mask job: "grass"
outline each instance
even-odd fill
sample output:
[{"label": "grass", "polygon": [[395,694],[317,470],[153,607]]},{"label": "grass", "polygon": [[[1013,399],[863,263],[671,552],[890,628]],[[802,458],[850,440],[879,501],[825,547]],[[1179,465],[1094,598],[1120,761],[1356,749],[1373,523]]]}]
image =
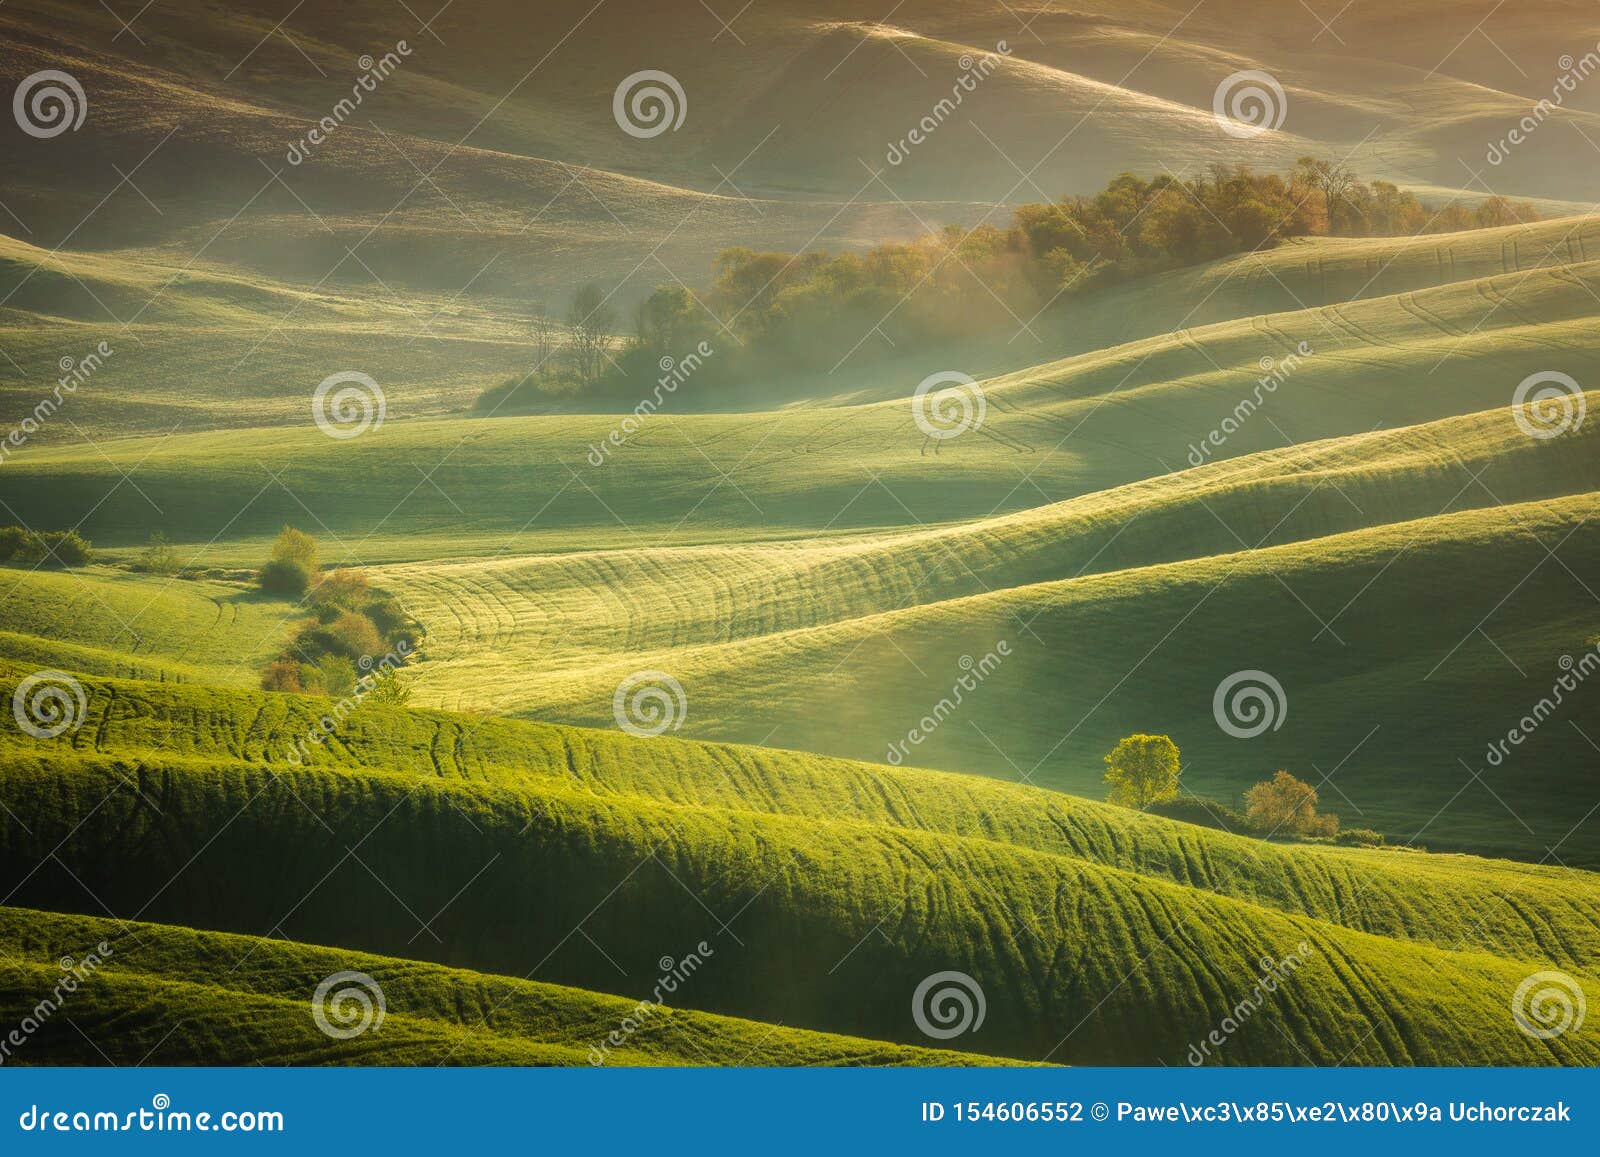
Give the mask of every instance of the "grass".
[{"label": "grass", "polygon": [[264,599],[243,583],[132,574],[120,569],[96,566],[67,571],[0,568],[0,601],[7,611],[0,635],[0,655],[19,662],[127,678],[254,687],[275,643],[281,645],[300,616],[289,603]]},{"label": "grass", "polygon": [[[843,821],[998,842],[1133,872],[1381,935],[1586,966],[1600,950],[1587,910],[1589,877],[1552,864],[1543,867],[1472,857],[1279,844],[1164,820],[1034,786],[749,746],[640,739],[611,731],[368,705],[339,730],[337,742],[305,749],[303,763],[332,772],[373,770],[517,788],[573,783],[597,795],[655,799],[681,806]],[[325,699],[86,678],[87,714],[73,737],[44,747],[12,735],[12,750],[30,758],[92,757],[134,768],[152,760],[219,767],[282,766],[327,706]],[[0,690],[27,672],[13,664]]]},{"label": "grass", "polygon": [[[616,1058],[627,1063],[963,1063],[977,1059],[1175,1065],[1259,983],[1262,956],[1307,958],[1214,1058],[1217,1063],[1600,1064],[1595,1023],[1545,1042],[1521,1034],[1507,1013],[1521,980],[1549,967],[1598,983],[1592,716],[1585,686],[1500,764],[1485,756],[1600,630],[1595,424],[1550,442],[1525,438],[1506,407],[1518,382],[1541,370],[1596,382],[1600,218],[1408,240],[1307,240],[1078,297],[969,349],[840,350],[834,372],[672,401],[599,466],[590,457],[627,411],[466,419],[470,399],[531,362],[527,319],[594,279],[624,308],[658,282],[698,283],[722,246],[854,248],[988,215],[999,202],[1096,189],[1123,167],[1190,177],[1215,160],[1275,167],[1314,152],[1449,198],[1529,103],[1506,59],[1555,60],[1575,35],[1566,4],[1540,0],[1437,59],[1446,0],[1338,15],[1338,36],[1307,47],[1302,14],[1256,0],[1219,9],[1087,2],[1022,34],[1006,5],[923,3],[892,15],[776,0],[732,17],[740,47],[706,54],[712,14],[495,2],[436,14],[430,36],[390,6],[154,5],[136,16],[138,51],[105,7],[18,0],[0,7],[8,88],[39,69],[66,69],[92,94],[83,131],[10,150],[0,199],[0,410],[29,414],[71,357],[108,343],[116,353],[0,466],[0,512],[37,528],[80,527],[101,563],[71,573],[0,569],[0,693],[46,666],[77,673],[87,717],[60,739],[37,740],[0,715],[0,1014],[32,1010],[66,955],[114,939],[113,962],[29,1043],[33,1062],[586,1063],[588,1045],[629,1013],[666,956],[714,943],[705,971]],[[290,759],[331,702],[251,690],[300,613],[247,587],[284,522],[316,534],[327,562],[365,567],[423,623],[427,643],[403,676],[420,710],[369,705]],[[1323,809],[1434,852],[1272,843],[1099,805],[1101,753],[1130,731],[1169,731],[1185,752],[1185,787],[1220,799],[1284,766],[1321,789]],[[1567,108],[1493,174],[1496,189],[1576,212],[1591,175],[1571,162],[1571,130],[1600,134],[1594,114]],[[926,1051],[909,1005],[920,980],[956,968],[982,984],[990,1012],[961,1054]],[[315,1031],[306,1004],[322,977],[353,968],[379,977],[391,1004],[384,1030],[341,1044]],[[683,131],[641,142],[612,123],[615,81],[645,67],[691,81]],[[958,368],[983,380],[985,426],[944,444],[922,437],[907,399],[927,373]],[[1249,142],[1225,136],[1210,113],[1219,78],[1255,66],[1284,74],[1288,118]],[[387,395],[383,428],[336,442],[307,422],[311,388],[341,369],[371,374]],[[417,50],[305,164],[277,160],[346,94],[377,27]],[[623,676],[649,667],[681,681],[688,710],[675,736],[643,741],[617,732],[612,697]],[[1258,668],[1285,687],[1281,728],[1231,739],[1212,716],[1219,681]],[[875,161],[1003,37],[1013,56],[902,166]],[[1204,464],[1190,458],[1279,360],[1309,350]],[[158,529],[194,577],[170,580],[125,569]],[[955,681],[1005,641],[1005,659],[947,711]]]},{"label": "grass", "polygon": [[[265,938],[10,908],[1,909],[0,1015],[18,1023],[37,1013],[35,993],[49,993],[62,976],[62,956],[82,965],[91,952],[103,962],[11,1059],[14,1064],[83,1064],[83,1033],[98,1042],[104,1063],[180,1065],[585,1065],[598,1055],[612,1065],[770,1064],[775,1065],[955,1065],[994,1061],[951,1051],[898,1046],[660,1006],[641,1017],[637,1001],[577,989]],[[383,992],[384,1016],[370,1031],[343,1041],[322,1033],[310,1014],[319,984],[337,972],[363,972]],[[625,1020],[641,1022],[619,1049],[606,1042]]]},{"label": "grass", "polygon": [[[1349,1060],[1365,1063],[1592,1063],[1595,1036],[1579,1031],[1545,1043],[1523,1036],[1505,1014],[1507,995],[1527,973],[1556,963],[1582,978],[1593,969],[1597,938],[1585,873],[1413,853],[1274,846],[1030,789],[748,749],[720,749],[396,710],[363,711],[314,764],[296,768],[271,758],[275,739],[314,717],[315,701],[252,693],[94,681],[90,719],[69,744],[11,738],[0,797],[13,814],[2,856],[12,904],[260,934],[522,976],[619,993],[688,940],[707,939],[717,954],[682,1000],[701,1010],[915,1044],[908,994],[926,974],[954,966],[977,978],[988,994],[989,1021],[965,1046],[1016,1059],[1112,1063],[1177,1059],[1254,984],[1263,951],[1279,958],[1306,940],[1311,961],[1228,1049],[1224,1064]],[[1406,936],[1357,930],[1399,921]]]}]

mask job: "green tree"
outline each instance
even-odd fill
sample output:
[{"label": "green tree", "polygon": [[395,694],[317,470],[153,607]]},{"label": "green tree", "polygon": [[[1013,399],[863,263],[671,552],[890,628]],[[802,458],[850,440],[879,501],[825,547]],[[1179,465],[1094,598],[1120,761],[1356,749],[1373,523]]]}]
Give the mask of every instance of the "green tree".
[{"label": "green tree", "polygon": [[298,598],[304,595],[316,580],[319,567],[317,545],[311,536],[290,526],[285,526],[275,540],[271,558],[257,574],[258,587],[263,593],[281,597]]},{"label": "green tree", "polygon": [[1179,750],[1169,736],[1141,734],[1124,737],[1104,759],[1108,769],[1104,777],[1110,788],[1108,802],[1141,810],[1154,803],[1174,798],[1178,793],[1180,771]]},{"label": "green tree", "polygon": [[313,575],[319,568],[318,549],[314,539],[309,535],[291,526],[285,525],[275,540],[272,553],[273,560],[292,561],[298,563]]}]

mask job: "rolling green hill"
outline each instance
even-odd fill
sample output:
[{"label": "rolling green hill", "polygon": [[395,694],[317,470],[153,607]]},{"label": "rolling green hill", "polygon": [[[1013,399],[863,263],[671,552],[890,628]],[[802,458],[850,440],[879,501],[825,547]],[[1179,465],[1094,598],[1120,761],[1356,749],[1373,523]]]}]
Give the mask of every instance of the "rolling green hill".
[{"label": "rolling green hill", "polygon": [[[1185,1064],[1219,1024],[1236,1026],[1206,1064],[1600,1065],[1600,1019],[1542,1039],[1514,1015],[1540,976],[1593,994],[1600,983],[1600,689],[1600,214],[1600,88],[1550,86],[1591,68],[1591,6],[1544,0],[1469,14],[1454,0],[1324,11],[1262,0],[1034,3],[1005,0],[766,0],[737,11],[692,0],[467,0],[437,5],[9,0],[0,6],[0,84],[18,99],[0,141],[0,521],[93,540],[92,566],[0,565],[0,848],[0,1014],[38,1029],[7,1063],[582,1064],[615,1028],[639,1020],[608,1064]],[[874,247],[858,284],[849,261],[711,335],[718,367],[756,365],[730,348],[757,325],[814,348],[754,381],[716,370],[640,421],[613,385],[479,417],[473,400],[534,366],[537,327],[593,282],[629,331],[632,307],[659,285],[701,293],[722,250],[762,250],[748,270]],[[1008,219],[1015,205],[1105,191],[1121,171],[1179,182],[1102,237],[1056,249],[1051,220],[980,268],[1060,284],[1098,249],[1116,265],[980,339],[900,340],[893,240]],[[1526,197],[1546,220],[1416,238],[1319,236],[1149,275],[1265,232],[1265,206],[1206,188],[1312,157],[1446,205]],[[353,613],[259,593],[254,576],[286,523],[314,535],[322,560],[417,626],[418,648],[377,702],[262,692],[264,668],[317,613],[354,655],[377,629]],[[1226,806],[1282,768],[1313,786],[1359,847],[1203,827],[1102,803],[1106,751],[1146,731],[1182,748],[1182,788]],[[313,994],[350,971],[384,991],[385,1023],[348,1040],[318,1029]],[[313,390],[342,372],[376,381],[384,420],[347,439],[313,421]],[[1383,233],[1382,187],[1339,204],[1336,172],[1296,230]],[[36,132],[22,90],[41,72],[67,72],[85,117],[71,132]],[[655,136],[627,123],[626,86],[646,73],[667,79],[683,123]],[[951,373],[980,424],[946,440],[928,433],[920,386]],[[974,1021],[952,1037],[929,1032],[922,998],[940,980],[964,989]],[[104,940],[108,961],[54,1016],[37,1015],[64,968]],[[862,314],[858,348],[802,327],[834,298]],[[1243,78],[1265,94],[1263,131],[1238,132],[1220,112]],[[658,976],[692,952],[706,958],[665,1008],[638,1015]],[[138,557],[156,531],[175,545],[180,573],[148,574]],[[1557,386],[1565,414],[1513,405],[1540,381]],[[928,294],[967,294],[953,249]]]},{"label": "rolling green hill", "polygon": [[[1505,1063],[1588,1058],[1595,1038],[1580,1031],[1543,1043],[1522,1035],[1504,1013],[1509,991],[1549,954],[1525,944],[1505,955],[1384,937],[1078,856],[975,835],[849,819],[683,803],[537,775],[482,784],[436,774],[354,768],[243,765],[149,751],[111,759],[15,738],[0,794],[18,822],[6,828],[7,903],[263,934],[619,992],[687,937],[709,940],[717,954],[682,1000],[702,1010],[912,1043],[908,994],[925,975],[954,967],[976,978],[988,995],[988,1021],[963,1044],[1002,1056],[1081,1062],[1176,1061],[1255,981],[1262,953],[1306,957],[1260,1018],[1230,1042],[1226,1063],[1298,1063],[1302,1060]],[[1593,915],[1557,900],[1524,891],[1585,969],[1592,959]],[[1415,856],[1345,852],[1401,880]],[[1143,838],[1170,839],[1178,824],[1145,820]],[[158,697],[194,693],[143,685]]]},{"label": "rolling green hill", "polygon": [[[1308,845],[1285,846],[1161,819],[1026,785],[748,746],[637,738],[623,734],[499,718],[366,706],[342,727],[334,744],[300,744],[326,707],[325,700],[208,688],[85,679],[87,710],[76,733],[47,748],[15,738],[17,753],[61,759],[97,757],[125,767],[201,765],[242,770],[254,765],[286,766],[297,752],[303,765],[333,772],[376,770],[517,788],[573,783],[601,796],[655,799],[682,806],[855,822],[1002,843],[1133,872],[1382,935],[1514,956],[1550,955],[1564,964],[1583,967],[1600,952],[1588,914],[1588,875],[1563,869],[1448,855],[1416,855]],[[26,672],[14,664],[3,689]]]},{"label": "rolling green hill", "polygon": [[[90,979],[67,997],[62,1018],[47,1019],[10,1063],[81,1063],[84,1038],[92,1039],[108,1064],[584,1065],[596,1062],[624,1065],[778,1064],[787,1065],[996,1063],[958,1052],[897,1046],[662,1007],[640,1016],[637,1001],[558,986],[261,938],[7,908],[0,911],[0,991],[6,1017],[19,1023],[38,1012],[33,1001],[15,1002],[21,992],[50,992],[63,975],[63,957],[81,968],[90,952],[103,962],[89,970]],[[343,1040],[324,1035],[310,1014],[315,992],[326,977],[358,971],[382,992],[383,1017],[371,1012],[371,1030]],[[621,1049],[608,1045],[607,1035],[636,1020]],[[373,1001],[372,989],[357,980],[332,988],[363,992]]]},{"label": "rolling green hill", "polygon": [[127,678],[242,686],[256,686],[262,665],[285,643],[296,620],[304,616],[287,604],[262,599],[241,583],[130,574],[123,570],[97,567],[70,571],[7,569],[0,572],[0,601],[6,612],[0,631],[0,655],[19,662]]}]

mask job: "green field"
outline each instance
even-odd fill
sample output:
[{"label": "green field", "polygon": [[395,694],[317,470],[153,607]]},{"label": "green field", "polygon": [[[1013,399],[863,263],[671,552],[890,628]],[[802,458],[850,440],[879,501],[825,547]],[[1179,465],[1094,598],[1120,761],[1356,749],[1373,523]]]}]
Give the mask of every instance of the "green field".
[{"label": "green field", "polygon": [[[292,768],[277,755],[315,716],[316,702],[135,684],[95,684],[92,708],[70,746],[15,739],[0,798],[16,820],[3,853],[16,905],[74,911],[103,903],[113,916],[273,936],[514,975],[531,959],[539,976],[576,987],[627,991],[627,977],[649,976],[658,946],[687,938],[714,944],[714,955],[680,997],[691,1008],[915,1043],[905,992],[943,963],[977,978],[990,998],[989,1019],[968,1046],[1014,1058],[1114,1064],[1158,1055],[1175,1064],[1235,989],[1249,990],[1261,956],[1301,951],[1307,960],[1252,1029],[1231,1042],[1226,1062],[1536,1063],[1592,1060],[1593,1030],[1536,1043],[1502,1022],[1505,991],[1541,961],[1587,975],[1597,944],[1582,873],[1399,852],[1284,849],[1023,788],[972,786],[969,801],[952,800],[939,773],[896,773],[738,748],[677,751],[674,741],[619,741],[587,733],[371,710],[360,718],[359,738],[313,766]],[[1153,1018],[1138,1042],[1122,1028],[1133,1016]],[[870,784],[884,802],[839,805]],[[641,773],[634,755],[669,748]],[[745,771],[726,787],[714,782],[722,768]],[[53,783],[47,799],[36,791],[41,772]],[[1446,1045],[1438,1016],[1457,1025]],[[1365,1016],[1347,1013],[1359,993]]]},{"label": "green field", "polygon": [[[5,90],[60,70],[85,90],[85,123],[53,136],[0,116],[0,695],[0,979],[0,1030],[34,1023],[4,1064],[592,1064],[697,1065],[1600,1065],[1598,1019],[1541,1035],[1520,1022],[1533,983],[1600,994],[1600,218],[1593,204],[1600,106],[1575,94],[1498,161],[1484,156],[1548,89],[1550,66],[1594,33],[1568,0],[1497,9],[1455,47],[1456,0],[1318,14],[1263,1],[1079,5],[767,0],[736,13],[634,0],[446,5],[429,20],[402,4],[162,3],[133,13],[57,0],[0,5]],[[625,374],[583,370],[584,321],[568,305],[588,282],[608,307],[592,360],[656,366],[647,295],[681,289],[717,369],[653,407]],[[1014,220],[981,280],[952,245],[932,286],[953,323],[1002,306],[1011,324],[904,340],[894,243]],[[1512,197],[1535,211],[1444,220],[1524,223],[1443,233],[1339,215],[1339,193],[1307,184],[1300,158],[1346,164],[1374,207],[1390,181],[1438,214]],[[1184,800],[1143,810],[1107,803],[1105,753],[1139,733],[1177,744]],[[1081,234],[1124,173],[1171,180],[1085,264],[1017,206],[1068,200]],[[1247,790],[1285,770],[1314,788],[1338,838],[1244,817]],[[645,69],[683,80],[685,123],[660,137],[630,131],[613,96]],[[1246,69],[1281,79],[1282,123],[1233,133],[1214,101]],[[1263,205],[1195,196],[1291,172],[1293,234],[1252,248]],[[348,973],[383,995],[384,1021],[345,1036],[322,1025],[321,987]],[[329,431],[314,415],[318,384],[354,372],[376,384],[366,428]],[[955,374],[975,423],[946,439],[929,430],[921,389],[933,373]],[[543,334],[569,388],[495,410],[481,395],[532,373]],[[969,1006],[957,1032],[930,1031],[924,995],[952,975]],[[313,536],[321,567],[301,561],[257,580],[287,525]],[[94,545],[82,565],[31,554],[29,534],[75,530]],[[743,246],[762,285],[734,311],[717,256]],[[39,999],[103,942],[103,964],[43,1018]],[[399,672],[342,698],[263,688],[345,689],[406,641]],[[774,283],[824,250],[838,284]],[[853,349],[826,326],[839,301],[868,336]],[[356,105],[340,103],[384,53],[402,53]],[[946,108],[956,78],[994,56],[994,70]],[[1251,718],[1224,691],[1265,687]]]}]

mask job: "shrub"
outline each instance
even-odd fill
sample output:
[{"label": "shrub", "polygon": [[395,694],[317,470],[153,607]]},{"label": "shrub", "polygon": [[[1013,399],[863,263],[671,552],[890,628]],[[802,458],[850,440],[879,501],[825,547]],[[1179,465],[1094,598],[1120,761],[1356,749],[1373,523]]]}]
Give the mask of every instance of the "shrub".
[{"label": "shrub", "polygon": [[1251,825],[1247,817],[1237,809],[1219,801],[1196,795],[1180,794],[1170,799],[1153,802],[1144,809],[1151,814],[1208,828],[1238,833],[1249,832]]},{"label": "shrub", "polygon": [[310,593],[310,602],[317,608],[333,608],[346,611],[359,611],[370,598],[370,583],[363,571],[344,569],[325,574],[315,584]]},{"label": "shrub", "polygon": [[1108,769],[1104,778],[1110,789],[1108,801],[1142,810],[1152,803],[1177,796],[1180,768],[1178,748],[1168,736],[1137,734],[1123,739],[1104,759]]},{"label": "shrub", "polygon": [[318,549],[314,539],[308,534],[286,525],[275,539],[271,559],[282,561],[292,561],[298,563],[309,573],[314,574],[319,568]]},{"label": "shrub", "polygon": [[1386,839],[1383,834],[1372,829],[1352,828],[1346,828],[1338,831],[1333,841],[1339,845],[1352,846],[1377,847],[1385,845]]},{"label": "shrub", "polygon": [[151,573],[167,575],[176,573],[181,569],[176,550],[161,531],[157,530],[150,535],[147,546],[140,554],[136,563],[136,569]]},{"label": "shrub", "polygon": [[291,659],[278,659],[271,663],[263,676],[261,685],[263,690],[270,691],[299,693],[305,690],[301,664]]},{"label": "shrub", "polygon": [[18,526],[0,527],[0,562],[9,562],[14,560],[27,544],[31,533]]},{"label": "shrub", "polygon": [[409,618],[394,598],[380,597],[369,602],[364,612],[381,634],[388,639],[406,638],[408,643],[412,642],[410,632],[406,630],[410,624]]},{"label": "shrub", "polygon": [[312,581],[312,572],[299,562],[289,559],[279,559],[275,558],[266,563],[258,573],[257,580],[259,589],[266,594],[279,597],[299,598],[305,594]]},{"label": "shrub", "polygon": [[342,697],[351,694],[354,689],[358,675],[355,664],[348,658],[341,655],[328,654],[321,657],[314,666],[316,688],[326,695],[334,697]]},{"label": "shrub", "polygon": [[35,532],[23,527],[9,526],[0,529],[0,561],[33,566],[45,565],[70,566],[87,565],[92,559],[92,546],[74,530]]},{"label": "shrub", "polygon": [[371,681],[364,697],[365,701],[381,705],[402,706],[409,702],[412,692],[410,686],[401,682],[392,672],[384,673],[380,672],[369,677]]},{"label": "shrub", "polygon": [[384,640],[370,619],[357,612],[343,612],[330,624],[317,631],[318,635],[326,639],[328,652],[356,660],[366,657],[374,659],[381,657],[386,648]]}]

